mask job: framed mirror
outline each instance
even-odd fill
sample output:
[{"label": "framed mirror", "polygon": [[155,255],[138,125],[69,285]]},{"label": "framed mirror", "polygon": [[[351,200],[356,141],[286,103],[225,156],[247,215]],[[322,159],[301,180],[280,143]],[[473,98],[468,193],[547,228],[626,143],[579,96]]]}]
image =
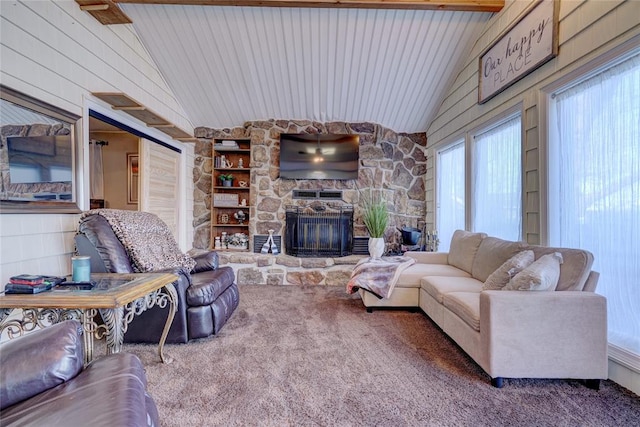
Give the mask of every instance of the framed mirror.
[{"label": "framed mirror", "polygon": [[76,169],[77,165],[77,124],[80,117],[1,85],[0,87],[0,213],[79,213]]}]

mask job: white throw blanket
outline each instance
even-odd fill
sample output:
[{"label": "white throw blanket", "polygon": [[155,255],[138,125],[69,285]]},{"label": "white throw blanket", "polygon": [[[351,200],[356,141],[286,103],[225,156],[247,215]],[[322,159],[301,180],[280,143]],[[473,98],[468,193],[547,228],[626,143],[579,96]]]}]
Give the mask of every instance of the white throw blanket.
[{"label": "white throw blanket", "polygon": [[354,293],[360,288],[372,293],[379,298],[390,298],[394,288],[401,273],[407,268],[415,263],[415,259],[410,257],[398,256],[390,256],[377,259],[369,258],[365,258],[357,263],[352,273],[350,280],[347,285],[347,292],[350,294]]}]

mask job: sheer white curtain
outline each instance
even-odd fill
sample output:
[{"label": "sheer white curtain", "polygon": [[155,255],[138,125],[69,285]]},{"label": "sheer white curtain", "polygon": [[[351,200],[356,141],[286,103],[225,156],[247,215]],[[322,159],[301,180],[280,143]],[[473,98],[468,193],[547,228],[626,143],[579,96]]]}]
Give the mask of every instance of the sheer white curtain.
[{"label": "sheer white curtain", "polygon": [[103,165],[103,155],[102,151],[104,143],[101,141],[91,140],[89,145],[90,149],[89,151],[90,171],[90,199],[104,199]]},{"label": "sheer white curtain", "polygon": [[597,292],[607,297],[609,342],[640,355],[640,54],[571,88],[555,94],[550,106],[549,183],[549,238],[552,245],[584,248],[594,253],[595,260],[593,269],[601,273]]},{"label": "sheer white curtain", "polygon": [[448,252],[453,232],[457,229],[465,229],[465,152],[464,139],[442,150],[437,152],[437,210],[436,224],[440,242],[438,251]]},{"label": "sheer white curtain", "polygon": [[474,137],[472,214],[473,230],[479,232],[484,232],[492,236],[510,240],[521,240],[522,219],[521,206],[521,172],[522,168],[521,155],[521,117],[518,115],[484,132],[479,134]]}]

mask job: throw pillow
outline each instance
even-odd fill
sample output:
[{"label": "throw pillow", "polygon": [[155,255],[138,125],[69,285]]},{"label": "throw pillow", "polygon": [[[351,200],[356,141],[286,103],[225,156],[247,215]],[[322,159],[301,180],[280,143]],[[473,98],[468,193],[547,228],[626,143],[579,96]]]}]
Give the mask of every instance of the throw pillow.
[{"label": "throw pillow", "polygon": [[471,274],[474,259],[481,242],[488,235],[485,233],[474,233],[462,230],[456,230],[453,235],[448,256],[448,264],[458,268]]},{"label": "throw pillow", "polygon": [[487,278],[483,285],[483,290],[500,290],[517,274],[534,262],[534,254],[532,250],[526,250],[518,253],[506,261]]},{"label": "throw pillow", "polygon": [[550,290],[555,290],[560,276],[560,265],[563,261],[562,255],[558,252],[554,252],[556,253],[544,255],[519,273],[515,275],[503,289],[508,290],[537,290],[541,291]]}]

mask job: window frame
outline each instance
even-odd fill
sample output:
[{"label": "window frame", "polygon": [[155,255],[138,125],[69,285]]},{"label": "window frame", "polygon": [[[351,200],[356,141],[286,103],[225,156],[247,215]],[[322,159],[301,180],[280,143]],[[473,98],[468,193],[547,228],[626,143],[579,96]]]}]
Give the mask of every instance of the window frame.
[{"label": "window frame", "polygon": [[483,231],[481,230],[475,230],[474,205],[473,195],[475,192],[475,182],[474,177],[476,172],[475,145],[475,137],[493,129],[518,116],[520,117],[520,168],[521,172],[520,183],[520,206],[521,224],[519,232],[519,239],[522,239],[525,234],[525,221],[526,217],[525,206],[525,134],[524,116],[525,118],[523,103],[520,102],[515,105],[495,115],[491,118],[474,127],[467,134],[467,186],[466,191],[468,195],[466,207],[467,209],[467,229],[473,231]]},{"label": "window frame", "polygon": [[[539,178],[540,186],[540,233],[541,245],[549,246],[551,240],[550,231],[551,204],[550,199],[551,192],[549,187],[550,183],[549,174],[551,173],[549,165],[550,159],[550,147],[553,129],[550,124],[551,103],[555,94],[568,89],[583,82],[600,73],[640,53],[640,36],[635,36],[629,40],[586,62],[575,69],[538,90],[540,141],[539,147],[540,153]],[[622,347],[608,342],[608,357],[613,361],[640,374],[640,356]]]},{"label": "window frame", "polygon": [[465,189],[464,193],[465,213],[464,228],[468,229],[469,225],[468,220],[469,215],[468,206],[468,191],[469,183],[468,160],[468,142],[467,133],[455,136],[439,143],[433,147],[435,160],[434,164],[434,227],[438,232],[439,237],[440,235],[439,220],[439,212],[440,196],[438,191],[439,187],[439,170],[440,166],[439,161],[439,154],[455,147],[461,144],[464,151],[464,181]]}]

